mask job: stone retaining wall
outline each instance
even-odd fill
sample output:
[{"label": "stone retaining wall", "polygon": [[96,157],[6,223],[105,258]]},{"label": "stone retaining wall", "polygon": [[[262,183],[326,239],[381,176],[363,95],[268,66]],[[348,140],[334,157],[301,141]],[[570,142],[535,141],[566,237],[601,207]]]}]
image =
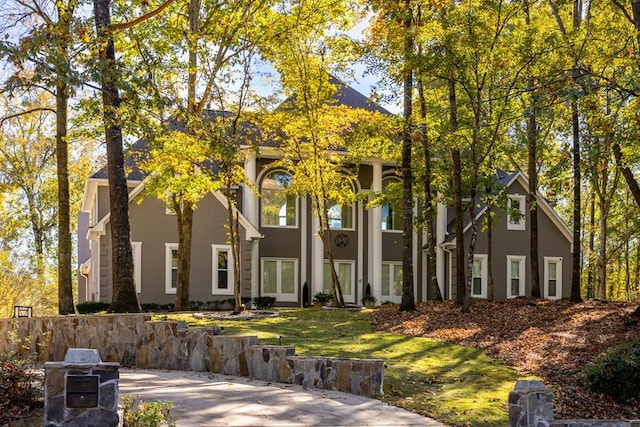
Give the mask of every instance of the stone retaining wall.
[{"label": "stone retaining wall", "polygon": [[21,354],[35,354],[40,361],[62,361],[69,348],[89,348],[98,350],[102,360],[109,362],[119,362],[121,366],[154,369],[204,371],[255,378],[260,380],[305,385],[311,387],[336,390],[373,397],[382,395],[384,363],[380,360],[356,359],[340,359],[296,356],[294,347],[282,346],[258,346],[257,337],[251,336],[240,337],[219,335],[219,328],[188,328],[179,322],[163,321],[153,322],[148,314],[120,314],[36,318],[0,319],[0,336],[7,338],[0,341],[0,352],[17,352]]},{"label": "stone retaining wall", "polygon": [[555,420],[553,412],[553,392],[544,385],[542,381],[532,380],[522,380],[517,382],[515,388],[509,395],[509,427],[516,427],[634,427],[640,427],[640,420]]}]

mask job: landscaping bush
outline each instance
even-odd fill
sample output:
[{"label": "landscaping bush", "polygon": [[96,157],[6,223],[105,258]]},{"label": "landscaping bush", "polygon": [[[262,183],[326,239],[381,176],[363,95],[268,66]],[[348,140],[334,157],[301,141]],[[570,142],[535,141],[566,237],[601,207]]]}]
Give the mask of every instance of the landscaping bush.
[{"label": "landscaping bush", "polygon": [[377,301],[376,297],[372,295],[365,295],[361,300],[364,306],[369,307],[371,307],[375,305]]},{"label": "landscaping bush", "polygon": [[333,299],[333,294],[331,293],[319,292],[315,294],[314,295],[313,302],[315,303],[316,302],[320,303],[324,305],[326,304]]},{"label": "landscaping bush", "polygon": [[93,302],[87,302],[81,303],[76,305],[76,308],[79,314],[91,314],[106,311],[109,307],[109,303],[91,301]]},{"label": "landscaping bush", "polygon": [[265,310],[271,308],[276,301],[276,297],[263,296],[261,297],[257,297],[253,299],[254,304],[255,304],[257,309],[260,310]]},{"label": "landscaping bush", "polygon": [[189,304],[190,311],[197,311],[205,308],[205,303],[201,301],[190,301]]},{"label": "landscaping bush", "polygon": [[29,363],[13,354],[0,355],[0,397],[0,425],[11,425],[11,421],[21,415],[22,413],[27,412],[33,408],[42,406],[43,387],[42,378],[29,371]]},{"label": "landscaping bush", "polygon": [[170,416],[170,412],[173,407],[171,402],[164,402],[160,401],[148,403],[144,402],[136,396],[130,396],[128,395],[123,397],[122,401],[123,411],[123,427],[159,427],[164,426],[171,427],[175,427],[175,417]]},{"label": "landscaping bush", "polygon": [[601,358],[597,359],[590,365],[585,368],[588,383],[594,392],[606,394],[611,396],[623,402],[633,398],[640,399],[640,340],[636,340],[631,343],[621,345],[614,348]]},{"label": "landscaping bush", "polygon": [[160,310],[160,305],[156,303],[143,303],[145,304],[141,304],[141,309],[145,312],[156,312]]}]

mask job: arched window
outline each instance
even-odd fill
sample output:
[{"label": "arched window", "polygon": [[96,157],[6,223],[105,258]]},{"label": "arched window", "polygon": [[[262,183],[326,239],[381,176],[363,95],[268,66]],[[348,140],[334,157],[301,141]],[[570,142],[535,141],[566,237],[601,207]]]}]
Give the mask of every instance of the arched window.
[{"label": "arched window", "polygon": [[296,220],[296,201],[295,196],[285,193],[291,184],[292,176],[283,171],[272,171],[266,175],[262,181],[260,191],[262,196],[261,201],[261,220],[263,226],[271,226],[294,227],[297,225]]},{"label": "arched window", "polygon": [[382,230],[402,230],[403,226],[402,212],[401,187],[401,183],[399,179],[391,177],[383,178],[383,190],[386,194],[386,199],[382,206]]},{"label": "arched window", "polygon": [[329,225],[331,229],[353,229],[354,226],[353,221],[353,206],[347,205],[342,205],[336,202],[331,202],[329,206],[328,213],[328,217]]}]

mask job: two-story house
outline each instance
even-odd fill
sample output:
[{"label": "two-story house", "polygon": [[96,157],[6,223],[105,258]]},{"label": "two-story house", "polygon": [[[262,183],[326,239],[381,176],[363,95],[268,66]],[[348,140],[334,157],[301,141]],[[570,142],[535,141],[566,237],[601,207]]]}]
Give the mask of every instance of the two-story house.
[{"label": "two-story house", "polygon": [[[283,194],[291,179],[287,172],[271,165],[281,154],[278,147],[267,144],[256,150],[246,149],[244,167],[248,180],[259,190],[259,196],[242,184],[236,191],[242,238],[241,280],[243,297],[274,296],[279,306],[305,306],[316,292],[331,290],[331,280],[322,242],[317,236],[318,226],[308,198],[297,198]],[[330,209],[334,261],[346,302],[359,303],[366,293],[372,294],[379,303],[400,301],[402,285],[402,221],[400,207],[388,203],[367,209],[360,198],[353,206],[334,205]],[[175,216],[160,199],[144,194],[146,178],[135,163],[133,153],[149,149],[146,141],[140,140],[133,145],[126,165],[130,202],[129,209],[135,280],[140,303],[165,304],[175,302],[177,245],[178,236]],[[78,224],[78,300],[110,302],[112,297],[111,268],[110,215],[106,167],[88,177]],[[190,297],[192,301],[210,301],[230,298],[233,294],[232,254],[226,232],[226,200],[220,193],[210,193],[199,203],[194,215]],[[509,221],[505,211],[498,211],[493,241],[493,272],[496,284],[496,299],[531,294],[528,274],[528,212],[524,195],[527,187],[524,175],[517,173],[497,177],[505,185],[512,208],[517,206],[523,214],[517,221]],[[544,271],[544,291],[547,298],[558,298],[568,294],[570,269],[571,233],[547,203],[540,197],[540,256]],[[437,221],[437,274],[442,294],[447,299],[455,296],[455,250],[457,242],[453,239],[446,206],[439,206]],[[356,193],[377,193],[393,182],[399,182],[396,165],[379,159],[362,159],[352,190]],[[427,300],[425,240],[421,232],[414,234],[414,294],[417,300]],[[486,297],[487,258],[486,237],[480,232],[474,262],[473,297]],[[341,105],[389,113],[347,85],[339,84],[335,100]]]}]

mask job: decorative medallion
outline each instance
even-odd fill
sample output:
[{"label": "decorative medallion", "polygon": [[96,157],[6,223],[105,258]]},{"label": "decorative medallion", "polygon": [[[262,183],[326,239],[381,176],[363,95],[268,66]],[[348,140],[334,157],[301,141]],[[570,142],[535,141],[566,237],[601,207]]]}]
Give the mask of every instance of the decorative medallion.
[{"label": "decorative medallion", "polygon": [[343,233],[338,233],[340,234],[337,234],[334,241],[337,247],[342,248],[346,247],[349,243],[349,237],[347,234]]}]

